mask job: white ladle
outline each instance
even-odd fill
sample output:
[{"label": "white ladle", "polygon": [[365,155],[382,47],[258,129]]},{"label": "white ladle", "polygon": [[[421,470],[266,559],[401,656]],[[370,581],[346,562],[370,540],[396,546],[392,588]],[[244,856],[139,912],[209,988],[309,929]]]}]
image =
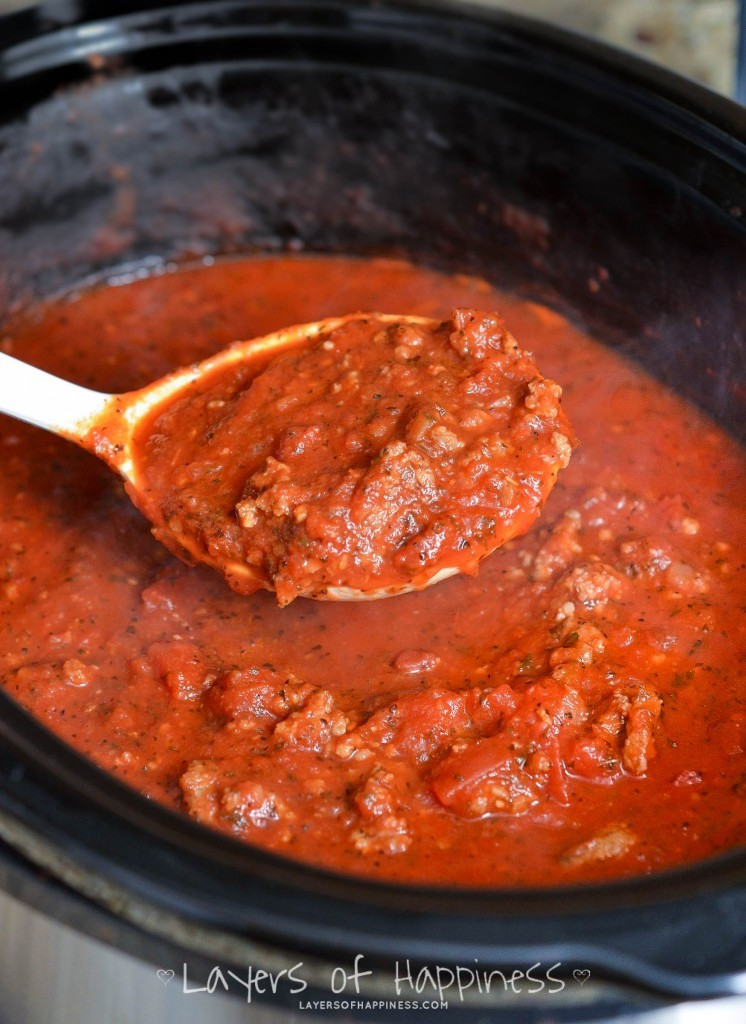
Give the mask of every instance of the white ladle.
[{"label": "white ladle", "polygon": [[[139,425],[161,405],[201,379],[237,363],[281,353],[310,342],[320,334],[333,330],[362,314],[354,314],[286,328],[260,338],[238,342],[205,360],[177,370],[136,391],[115,395],[97,392],[63,380],[0,352],[0,412],[49,431],[75,443],[98,457],[122,477],[132,501],[150,519],[160,540],[170,537],[173,549],[180,549],[195,561],[208,564],[223,574],[257,582],[257,589],[269,585],[246,563],[218,560],[200,547],[196,540],[182,533],[174,534],[161,514],[157,503],[149,500],[137,466],[133,439]],[[412,584],[364,591],[344,586],[327,587],[319,597],[329,600],[355,601],[376,599],[416,589]],[[424,317],[376,314],[376,319],[391,324],[432,324],[436,322]],[[457,567],[444,567],[435,572],[426,582],[427,586],[458,573]]]}]

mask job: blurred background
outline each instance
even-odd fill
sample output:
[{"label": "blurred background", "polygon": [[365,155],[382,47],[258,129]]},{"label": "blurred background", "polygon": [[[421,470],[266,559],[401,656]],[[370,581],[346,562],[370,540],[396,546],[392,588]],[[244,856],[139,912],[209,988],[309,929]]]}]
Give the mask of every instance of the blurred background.
[{"label": "blurred background", "polygon": [[498,6],[543,18],[601,38],[615,45],[631,50],[702,82],[722,93],[732,95],[734,91],[738,32],[738,0],[515,0],[503,3],[498,0],[478,0],[486,6]]},{"label": "blurred background", "polygon": [[[697,80],[726,95],[733,95],[735,90],[739,0],[470,0],[482,5],[502,7],[538,17],[602,38],[618,46],[632,50]],[[15,10],[30,5],[27,0],[0,0],[0,12]]]}]

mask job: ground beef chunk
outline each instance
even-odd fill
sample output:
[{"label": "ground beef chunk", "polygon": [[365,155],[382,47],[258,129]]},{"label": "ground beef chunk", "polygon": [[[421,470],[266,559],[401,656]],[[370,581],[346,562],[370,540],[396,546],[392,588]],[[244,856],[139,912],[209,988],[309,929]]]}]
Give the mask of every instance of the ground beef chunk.
[{"label": "ground beef chunk", "polygon": [[629,851],[638,841],[633,832],[624,824],[611,824],[601,829],[592,837],[567,850],[561,855],[560,860],[563,864],[572,867],[582,866],[597,861],[620,857]]}]

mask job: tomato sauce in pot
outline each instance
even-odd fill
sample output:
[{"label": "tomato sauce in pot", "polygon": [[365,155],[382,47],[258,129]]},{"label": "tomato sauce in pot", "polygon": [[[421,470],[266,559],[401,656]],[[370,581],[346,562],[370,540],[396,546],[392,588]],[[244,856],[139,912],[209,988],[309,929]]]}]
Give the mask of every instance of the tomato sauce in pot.
[{"label": "tomato sauce in pot", "polygon": [[743,681],[746,526],[743,452],[702,414],[548,308],[500,292],[478,279],[451,277],[400,262],[284,256],[217,263],[84,292],[35,310],[3,328],[3,350],[81,384],[112,392],[129,390],[226,345],[291,324],[365,309],[445,318],[456,308],[498,309],[522,347],[563,387],[563,406],[580,442],[534,527],[483,561],[476,576],[456,576],[420,593],[355,604],[298,600],[282,609],[271,594],[236,595],[210,568],[185,566],[160,546],[111,473],[94,458],[59,439],[5,418],[0,423],[0,674],[3,686],[72,745],[147,795],[241,839],[331,869],[411,883],[477,886],[559,885],[648,873],[746,843],[746,700]]}]

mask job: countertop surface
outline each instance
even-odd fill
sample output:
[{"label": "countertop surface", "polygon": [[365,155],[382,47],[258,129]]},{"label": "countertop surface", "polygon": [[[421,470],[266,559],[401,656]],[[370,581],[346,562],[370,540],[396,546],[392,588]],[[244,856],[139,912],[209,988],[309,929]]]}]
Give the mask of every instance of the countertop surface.
[{"label": "countertop surface", "polygon": [[476,0],[486,6],[497,6],[540,17],[600,38],[665,65],[683,74],[696,79],[721,92],[731,95],[734,87],[737,41],[738,0]]}]

